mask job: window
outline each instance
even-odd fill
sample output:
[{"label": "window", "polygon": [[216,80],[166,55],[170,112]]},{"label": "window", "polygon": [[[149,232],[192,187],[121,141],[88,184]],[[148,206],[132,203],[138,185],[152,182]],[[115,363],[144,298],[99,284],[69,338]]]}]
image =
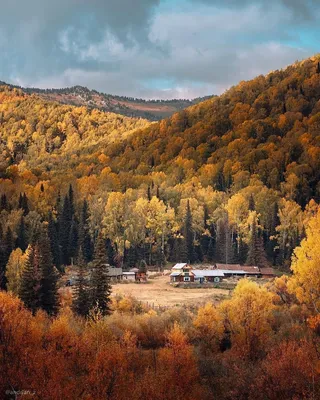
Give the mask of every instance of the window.
[{"label": "window", "polygon": [[184,281],[186,282],[190,281],[190,277],[184,277]]}]

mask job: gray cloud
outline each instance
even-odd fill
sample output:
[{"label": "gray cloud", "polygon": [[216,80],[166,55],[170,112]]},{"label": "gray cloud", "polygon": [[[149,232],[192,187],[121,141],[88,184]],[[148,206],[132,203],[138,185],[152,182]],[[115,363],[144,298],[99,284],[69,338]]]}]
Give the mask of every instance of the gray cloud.
[{"label": "gray cloud", "polygon": [[46,87],[61,87],[79,84],[110,93],[152,98],[192,97],[220,92],[239,81],[281,67],[312,54],[313,50],[300,43],[299,29],[303,26],[304,32],[315,32],[316,24],[313,20],[319,13],[318,1],[286,0],[253,1],[249,0],[189,0],[182,3],[168,2],[164,4],[157,0],[141,0],[133,2],[129,0],[69,0],[31,0],[24,2],[13,0],[4,4],[0,1],[1,8],[0,21],[0,48],[2,60],[0,67],[0,80],[7,80],[23,85]]}]

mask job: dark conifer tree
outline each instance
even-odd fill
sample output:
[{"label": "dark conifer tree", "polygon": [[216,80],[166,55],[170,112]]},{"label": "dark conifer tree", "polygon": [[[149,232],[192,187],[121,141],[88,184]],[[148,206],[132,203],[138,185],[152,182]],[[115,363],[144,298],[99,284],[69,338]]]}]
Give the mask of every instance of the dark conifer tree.
[{"label": "dark conifer tree", "polygon": [[51,252],[53,260],[53,263],[57,269],[61,272],[61,253],[59,243],[58,233],[56,224],[53,219],[52,213],[50,212],[48,216],[48,236],[49,236]]},{"label": "dark conifer tree", "polygon": [[207,254],[207,261],[211,262],[215,261],[215,249],[214,240],[211,236],[209,243]]},{"label": "dark conifer tree", "polygon": [[248,253],[246,263],[248,265],[262,267],[268,266],[268,263],[264,247],[263,238],[261,233],[258,228],[257,218],[254,218],[251,225],[250,230],[250,238],[248,246]]},{"label": "dark conifer tree", "polygon": [[255,203],[253,195],[251,194],[249,198],[249,211],[254,211],[255,209]]},{"label": "dark conifer tree", "polygon": [[8,262],[11,253],[13,249],[13,236],[12,232],[10,228],[8,228],[5,235],[3,243],[3,255],[1,268],[0,275],[1,280],[0,283],[0,288],[4,290],[6,289],[7,280],[6,277],[6,266]]},{"label": "dark conifer tree", "polygon": [[4,211],[9,211],[9,205],[8,203],[6,194],[2,194],[1,196],[0,203],[0,211],[6,210]]},{"label": "dark conifer tree", "polygon": [[26,216],[27,216],[29,212],[29,208],[28,199],[25,193],[24,193],[22,197],[21,203],[21,207],[18,207],[24,210],[23,211],[23,215]]},{"label": "dark conifer tree", "polygon": [[106,239],[106,246],[107,256],[108,264],[112,266],[115,265],[116,250],[115,249],[110,239]]},{"label": "dark conifer tree", "polygon": [[55,315],[58,310],[58,300],[57,281],[58,277],[53,264],[52,256],[50,246],[50,241],[48,236],[47,229],[43,229],[39,240],[40,266],[41,275],[40,286],[40,297],[39,299],[40,303],[40,307],[44,310],[50,315]]},{"label": "dark conifer tree", "polygon": [[105,240],[100,232],[95,245],[94,258],[92,264],[91,291],[91,307],[97,307],[104,316],[110,313],[110,302],[111,286],[109,282],[107,261],[107,257]]},{"label": "dark conifer tree", "polygon": [[270,226],[269,231],[266,236],[268,236],[267,237],[265,241],[266,245],[266,251],[268,258],[272,263],[272,265],[275,265],[278,259],[279,255],[279,250],[276,248],[278,244],[276,239],[276,235],[277,233],[276,228],[280,225],[279,210],[278,204],[279,203],[275,202],[272,213]]},{"label": "dark conifer tree", "polygon": [[18,208],[21,209],[22,209],[22,205],[23,199],[22,193],[20,192],[18,204]]},{"label": "dark conifer tree", "polygon": [[72,185],[70,183],[69,187],[68,196],[69,197],[70,209],[71,217],[73,217],[75,213],[74,198],[74,193]]},{"label": "dark conifer tree", "polygon": [[84,200],[81,212],[79,228],[79,246],[82,250],[83,256],[85,261],[88,262],[92,260],[93,252],[93,245],[90,233],[89,226],[89,219],[90,217],[88,204],[86,200]]},{"label": "dark conifer tree", "polygon": [[187,262],[192,263],[196,262],[196,255],[194,245],[194,236],[192,224],[192,216],[190,207],[190,203],[188,200],[184,226],[184,230],[183,234],[185,239],[185,243],[187,251],[187,258],[188,256]]},{"label": "dark conifer tree", "polygon": [[66,265],[70,264],[69,248],[69,244],[70,234],[72,222],[72,214],[70,202],[68,196],[65,196],[64,200],[62,213],[61,217],[59,235],[61,252],[62,256],[62,261],[64,265]]},{"label": "dark conifer tree", "polygon": [[78,223],[76,219],[77,218],[73,218],[71,225],[69,236],[68,245],[68,256],[72,264],[74,260],[77,255],[78,251],[78,239],[79,241],[78,234]]},{"label": "dark conifer tree", "polygon": [[24,252],[28,246],[26,234],[26,229],[23,215],[20,220],[20,225],[19,223],[18,229],[16,243],[16,247],[18,247]]},{"label": "dark conifer tree", "polygon": [[147,197],[149,201],[150,201],[152,197],[151,194],[151,190],[150,186],[148,186],[147,193]]},{"label": "dark conifer tree", "polygon": [[25,266],[22,273],[21,280],[20,291],[19,296],[24,303],[27,308],[29,308],[34,314],[40,306],[40,283],[41,279],[40,260],[39,246],[35,244],[30,244],[27,250]]},{"label": "dark conifer tree", "polygon": [[73,302],[72,307],[75,313],[79,315],[84,317],[88,316],[90,308],[90,299],[88,282],[86,276],[86,262],[83,256],[83,252],[80,247],[79,256],[77,262],[77,275],[73,293]]}]

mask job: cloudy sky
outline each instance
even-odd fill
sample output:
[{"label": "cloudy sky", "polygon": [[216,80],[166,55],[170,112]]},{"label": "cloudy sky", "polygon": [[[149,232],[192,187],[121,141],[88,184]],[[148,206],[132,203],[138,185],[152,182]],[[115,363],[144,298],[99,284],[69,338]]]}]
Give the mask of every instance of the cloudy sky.
[{"label": "cloudy sky", "polygon": [[190,98],[212,94],[218,94],[239,81],[283,67],[293,62],[310,56],[320,51],[320,26],[318,22],[320,14],[320,0],[91,0],[0,0],[0,80],[21,85],[46,88],[81,85],[107,93],[147,98]]}]

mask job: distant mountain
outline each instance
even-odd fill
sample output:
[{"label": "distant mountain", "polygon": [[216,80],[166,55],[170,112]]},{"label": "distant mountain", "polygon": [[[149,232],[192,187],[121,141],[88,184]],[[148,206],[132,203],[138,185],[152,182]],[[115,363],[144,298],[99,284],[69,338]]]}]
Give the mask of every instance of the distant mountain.
[{"label": "distant mountain", "polygon": [[204,97],[191,100],[185,99],[161,100],[147,100],[121,96],[117,96],[103,93],[80,86],[76,86],[68,88],[56,89],[23,88],[19,86],[13,85],[0,81],[0,85],[6,85],[12,88],[18,88],[29,94],[36,94],[46,100],[60,102],[58,103],[79,106],[85,106],[91,108],[95,108],[103,111],[115,113],[131,117],[139,117],[153,121],[160,120],[169,117],[175,113],[210,98],[211,96]]}]

